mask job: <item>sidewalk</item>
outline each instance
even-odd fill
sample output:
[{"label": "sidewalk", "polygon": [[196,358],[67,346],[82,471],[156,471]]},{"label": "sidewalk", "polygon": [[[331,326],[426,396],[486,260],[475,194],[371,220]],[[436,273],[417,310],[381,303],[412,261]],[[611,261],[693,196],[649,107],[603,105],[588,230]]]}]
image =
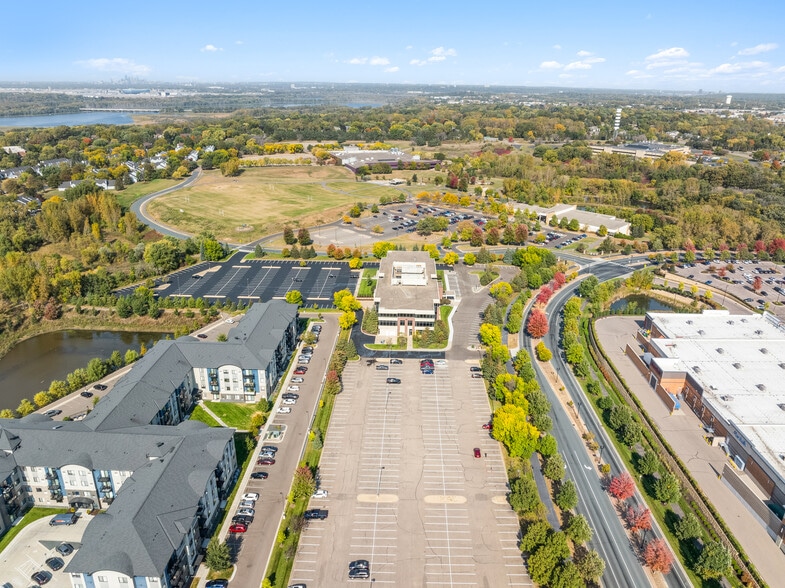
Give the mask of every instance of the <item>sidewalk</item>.
[{"label": "sidewalk", "polygon": [[634,335],[638,327],[636,322],[643,317],[609,317],[596,321],[596,330],[604,350],[632,391],[654,421],[669,444],[675,451],[723,519],[765,581],[771,586],[780,586],[785,563],[785,555],[778,547],[758,520],[718,475],[728,461],[723,451],[706,443],[700,421],[688,407],[671,415],[667,409],[624,353],[627,343],[637,349]]}]

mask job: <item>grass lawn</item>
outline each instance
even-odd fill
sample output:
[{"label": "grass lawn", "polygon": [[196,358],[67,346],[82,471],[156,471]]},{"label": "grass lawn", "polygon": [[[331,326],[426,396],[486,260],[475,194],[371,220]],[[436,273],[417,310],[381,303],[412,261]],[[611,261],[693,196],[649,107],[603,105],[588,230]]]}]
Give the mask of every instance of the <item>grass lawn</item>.
[{"label": "grass lawn", "polygon": [[355,182],[353,174],[348,169],[329,166],[281,166],[244,169],[241,175],[235,178],[223,177],[218,170],[205,171],[195,185],[158,198],[148,206],[148,213],[166,223],[188,232],[199,233],[208,224],[219,239],[233,241],[249,241],[280,230],[286,223],[295,226],[312,226],[333,221],[341,217],[356,201],[376,202],[381,195],[397,195],[399,191],[385,186]]},{"label": "grass lawn", "polygon": [[25,514],[21,522],[13,527],[4,535],[0,541],[0,552],[2,552],[19,533],[28,525],[33,522],[42,518],[48,517],[68,512],[67,509],[33,508]]},{"label": "grass lawn", "polygon": [[205,405],[219,417],[227,426],[242,430],[250,430],[251,426],[250,418],[252,414],[258,411],[256,404],[252,404],[205,401]]},{"label": "grass lawn", "polygon": [[119,204],[124,208],[128,208],[131,203],[143,196],[177,185],[182,180],[159,179],[148,182],[140,182],[132,184],[123,190],[115,193]]},{"label": "grass lawn", "polygon": [[190,419],[202,422],[206,424],[211,427],[220,427],[221,425],[208,413],[200,406],[197,405],[194,409],[191,414]]}]

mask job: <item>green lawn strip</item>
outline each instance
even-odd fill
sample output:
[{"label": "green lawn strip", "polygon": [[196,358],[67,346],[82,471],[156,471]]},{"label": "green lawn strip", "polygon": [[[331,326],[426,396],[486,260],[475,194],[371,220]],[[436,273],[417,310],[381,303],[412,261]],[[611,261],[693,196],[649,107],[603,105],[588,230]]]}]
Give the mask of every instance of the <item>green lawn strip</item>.
[{"label": "green lawn strip", "polygon": [[201,406],[197,405],[192,412],[189,419],[202,422],[211,427],[218,427],[222,426],[205,410]]},{"label": "green lawn strip", "polygon": [[[696,556],[689,546],[678,540],[672,533],[668,518],[673,511],[655,499],[647,490],[646,482],[636,472],[632,458],[634,451],[619,441],[615,432],[604,419],[604,411],[596,405],[602,396],[593,396],[587,393],[590,403],[617,451],[639,488],[641,494],[674,551],[694,585],[704,588],[716,588],[720,583],[700,579],[691,569],[692,557]],[[581,323],[581,340],[585,356],[590,363],[594,372],[602,373],[595,361],[588,344],[588,320],[584,319]],[[712,529],[705,523],[701,512],[691,506],[683,496],[678,503],[684,514],[691,512],[703,523],[705,536],[715,538]],[[626,401],[611,383],[600,377],[608,394],[613,397],[617,404],[626,405]],[[656,451],[648,437],[649,433],[644,427],[642,444],[644,451]],[[744,586],[735,574],[727,574],[726,578],[733,587]],[[671,455],[680,463],[677,457],[670,451]],[[682,471],[689,475],[682,466]],[[726,529],[728,536],[733,537]],[[643,410],[638,405],[637,410]]]},{"label": "green lawn strip", "polygon": [[407,346],[406,344],[399,345],[398,343],[390,345],[391,344],[366,344],[365,347],[372,350],[406,350]]},{"label": "green lawn strip", "polygon": [[34,507],[26,513],[20,522],[11,528],[7,532],[0,541],[0,553],[4,550],[19,533],[28,525],[37,520],[48,517],[69,512],[69,509],[55,509]]},{"label": "green lawn strip", "polygon": [[215,413],[228,427],[244,430],[250,430],[251,426],[250,418],[253,413],[258,411],[257,404],[252,404],[205,401],[205,406]]},{"label": "green lawn strip", "polygon": [[[447,337],[449,342],[449,324],[448,320],[449,316],[453,309],[453,306],[443,305],[440,308],[440,317],[443,322],[447,328]],[[421,345],[416,342],[412,342],[415,349],[429,349],[434,350],[443,349],[447,347],[447,342],[444,344],[439,344]]]},{"label": "green lawn strip", "polygon": [[138,182],[127,187],[123,191],[114,192],[118,202],[123,208],[128,208],[132,203],[143,196],[169,188],[181,182],[165,179],[157,179],[149,182]]}]

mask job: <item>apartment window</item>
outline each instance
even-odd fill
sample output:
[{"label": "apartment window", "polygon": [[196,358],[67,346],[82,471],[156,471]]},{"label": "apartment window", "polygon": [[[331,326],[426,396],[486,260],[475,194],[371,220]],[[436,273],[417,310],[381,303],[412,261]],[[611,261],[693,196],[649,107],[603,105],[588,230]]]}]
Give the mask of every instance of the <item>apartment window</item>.
[{"label": "apartment window", "polygon": [[70,470],[67,470],[66,473],[67,475],[72,476],[74,475],[74,472]]},{"label": "apartment window", "polygon": [[102,576],[98,576],[97,579],[100,582],[107,582],[107,581],[106,577]]},{"label": "apartment window", "polygon": [[119,577],[118,579],[118,583],[122,584],[126,584],[128,583],[128,579],[123,577]]}]

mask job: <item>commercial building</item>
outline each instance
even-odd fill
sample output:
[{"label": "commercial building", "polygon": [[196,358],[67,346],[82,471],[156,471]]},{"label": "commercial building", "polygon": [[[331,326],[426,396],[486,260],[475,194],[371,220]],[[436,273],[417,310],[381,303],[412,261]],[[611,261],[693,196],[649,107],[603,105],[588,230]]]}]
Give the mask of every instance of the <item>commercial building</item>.
[{"label": "commercial building", "polygon": [[395,148],[388,150],[364,150],[354,146],[346,146],[343,150],[331,152],[331,154],[338,164],[345,166],[356,173],[359,168],[364,167],[370,168],[376,164],[388,164],[392,170],[405,169],[431,169],[438,164],[439,160],[423,159],[418,155],[413,155]]},{"label": "commercial building", "polygon": [[565,204],[557,204],[551,207],[547,208],[521,203],[512,203],[513,207],[528,214],[535,214],[540,222],[549,223],[554,216],[560,222],[563,218],[569,221],[576,219],[580,226],[580,230],[590,232],[596,232],[604,225],[610,235],[620,233],[630,235],[630,223],[623,219],[619,219],[614,216],[579,210],[577,205]]},{"label": "commercial building", "polygon": [[54,421],[38,413],[19,419],[0,419],[0,535],[31,506],[70,507],[106,510],[88,524],[81,545],[67,566],[73,588],[177,588],[189,585],[219,517],[221,501],[228,497],[235,480],[237,465],[232,428],[211,428],[187,418],[200,396],[220,400],[256,401],[271,394],[296,344],[297,307],[280,301],[254,305],[229,333],[227,342],[206,342],[191,337],[159,342],[124,375],[85,418],[79,421]]},{"label": "commercial building", "polygon": [[[785,502],[785,388],[782,384],[785,374],[785,326],[771,314],[739,316],[723,311],[705,311],[701,314],[647,313],[643,329],[636,335],[643,351],[628,346],[627,353],[646,377],[650,385],[672,411],[690,408],[703,423],[709,440],[723,449],[729,457],[728,477],[737,490],[775,535],[780,534]],[[743,482],[754,482],[753,492],[745,492]]]},{"label": "commercial building", "polygon": [[378,273],[374,302],[378,315],[379,335],[385,337],[408,336],[419,330],[433,329],[438,316],[441,290],[437,276],[435,263],[428,252],[415,252],[391,251],[381,260]]},{"label": "commercial building", "polygon": [[690,153],[690,148],[686,146],[673,144],[667,144],[655,142],[641,142],[621,145],[590,145],[591,150],[598,153],[603,153],[622,154],[637,158],[643,158],[658,159],[668,153],[673,152],[682,153],[686,155]]}]

